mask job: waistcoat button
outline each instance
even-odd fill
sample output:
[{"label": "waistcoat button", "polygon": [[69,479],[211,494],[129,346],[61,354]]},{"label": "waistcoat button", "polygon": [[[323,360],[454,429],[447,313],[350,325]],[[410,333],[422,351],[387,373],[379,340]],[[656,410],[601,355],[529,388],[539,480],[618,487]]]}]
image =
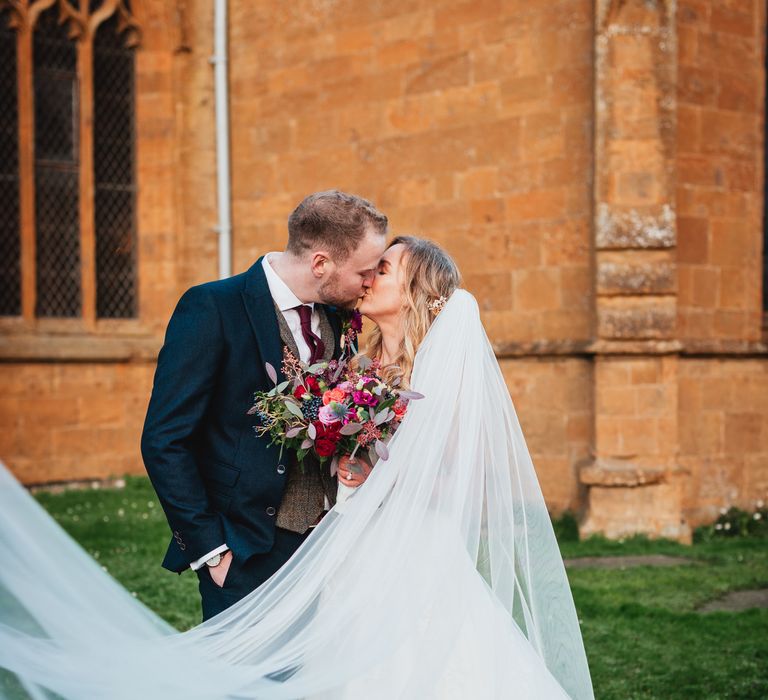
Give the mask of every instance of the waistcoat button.
[{"label": "waistcoat button", "polygon": [[270,506],[266,508],[266,513],[271,516],[275,515],[276,511],[276,510],[274,507]]},{"label": "waistcoat button", "polygon": [[277,472],[278,474],[282,474],[285,473],[286,469],[285,465],[281,464],[280,463],[277,467]]}]

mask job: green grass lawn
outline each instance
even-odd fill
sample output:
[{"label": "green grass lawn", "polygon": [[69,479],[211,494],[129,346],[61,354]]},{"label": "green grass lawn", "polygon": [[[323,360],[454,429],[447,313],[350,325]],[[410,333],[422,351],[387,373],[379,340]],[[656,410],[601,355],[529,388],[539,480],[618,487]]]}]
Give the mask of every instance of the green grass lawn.
[{"label": "green grass lawn", "polygon": [[[703,700],[768,698],[768,609],[700,614],[694,611],[698,604],[734,590],[768,587],[768,539],[754,538],[719,540],[688,546],[669,541],[653,541],[637,536],[621,543],[596,537],[580,542],[573,539],[573,528],[557,525],[563,557],[633,554],[666,554],[689,557],[701,563],[693,566],[653,567],[646,566],[621,569],[570,569],[569,576],[580,620],[597,700],[692,699]],[[178,576],[159,567],[170,535],[168,526],[148,479],[135,477],[128,479],[125,489],[37,493],[38,500],[110,573],[143,602],[180,630],[196,625],[201,618],[196,576],[191,572]]]}]

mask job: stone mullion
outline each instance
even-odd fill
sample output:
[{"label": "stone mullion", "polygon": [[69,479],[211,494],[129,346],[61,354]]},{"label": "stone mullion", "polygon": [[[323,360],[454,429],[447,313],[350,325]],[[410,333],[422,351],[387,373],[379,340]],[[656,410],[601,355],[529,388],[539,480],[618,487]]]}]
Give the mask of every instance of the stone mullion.
[{"label": "stone mullion", "polygon": [[35,180],[34,175],[35,150],[34,137],[34,74],[33,35],[36,22],[40,14],[54,4],[56,0],[41,0],[31,3],[26,0],[17,0],[13,2],[0,2],[0,6],[7,5],[12,10],[11,23],[17,31],[18,136],[19,160],[20,236],[22,317],[25,323],[31,326],[35,324],[36,282]]},{"label": "stone mullion", "polygon": [[96,315],[96,274],[95,265],[96,253],[94,203],[93,128],[93,45],[91,32],[86,32],[78,45],[79,114],[79,145],[80,235],[81,257],[81,281],[83,306],[82,313],[85,326],[91,328],[95,325]]},{"label": "stone mullion", "polygon": [[34,154],[34,114],[32,38],[34,28],[25,23],[18,31],[18,51],[17,55],[19,154],[19,179],[21,246],[22,317],[26,323],[33,324],[35,320],[36,288],[36,273],[35,260],[36,252],[35,229]]}]

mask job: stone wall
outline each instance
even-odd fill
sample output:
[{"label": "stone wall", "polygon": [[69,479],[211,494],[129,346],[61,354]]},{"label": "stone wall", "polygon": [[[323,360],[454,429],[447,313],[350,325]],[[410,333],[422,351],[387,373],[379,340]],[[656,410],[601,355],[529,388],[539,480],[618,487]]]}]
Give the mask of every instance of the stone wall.
[{"label": "stone wall", "polygon": [[679,396],[680,426],[679,463],[686,473],[683,506],[686,514],[693,522],[710,522],[718,516],[719,508],[735,505],[745,509],[754,507],[754,501],[768,496],[768,364],[765,360],[725,358],[721,359],[686,359],[679,364]]},{"label": "stone wall", "polygon": [[150,392],[154,365],[150,363],[36,363],[32,364],[0,363],[0,384],[3,388],[0,406],[2,425],[0,432],[0,455],[20,479],[29,484],[99,478],[144,472],[139,449],[139,440]]},{"label": "stone wall", "polygon": [[552,512],[560,513],[566,510],[580,511],[584,502],[585,490],[578,480],[578,468],[589,460],[593,438],[593,409],[591,399],[592,363],[582,358],[527,358],[501,361],[501,368],[509,389],[548,507]]},{"label": "stone wall", "polygon": [[284,244],[286,215],[307,192],[336,187],[368,196],[389,215],[393,232],[428,236],[445,245],[459,260],[469,289],[477,296],[492,336],[502,351],[505,344],[546,340],[575,340],[589,338],[591,290],[589,248],[592,86],[591,75],[592,3],[580,1],[536,3],[485,1],[468,3],[442,2],[344,3],[320,6],[315,3],[238,2],[232,4],[232,93],[233,185],[236,268],[244,269],[263,251]]},{"label": "stone wall", "polygon": [[679,292],[678,301],[679,335],[697,346],[708,340],[728,341],[739,348],[760,339],[761,325],[763,174],[764,78],[765,4],[757,0],[680,0],[678,14],[678,70],[677,183]]}]

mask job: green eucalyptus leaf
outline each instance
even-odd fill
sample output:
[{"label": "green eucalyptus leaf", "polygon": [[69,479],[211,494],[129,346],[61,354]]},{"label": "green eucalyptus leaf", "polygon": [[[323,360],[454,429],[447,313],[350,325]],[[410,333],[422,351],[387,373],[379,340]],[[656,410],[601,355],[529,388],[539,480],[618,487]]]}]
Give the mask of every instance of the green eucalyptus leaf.
[{"label": "green eucalyptus leaf", "polygon": [[286,401],[285,404],[287,410],[294,415],[300,418],[304,418],[303,412],[302,412],[301,408],[291,401]]}]

